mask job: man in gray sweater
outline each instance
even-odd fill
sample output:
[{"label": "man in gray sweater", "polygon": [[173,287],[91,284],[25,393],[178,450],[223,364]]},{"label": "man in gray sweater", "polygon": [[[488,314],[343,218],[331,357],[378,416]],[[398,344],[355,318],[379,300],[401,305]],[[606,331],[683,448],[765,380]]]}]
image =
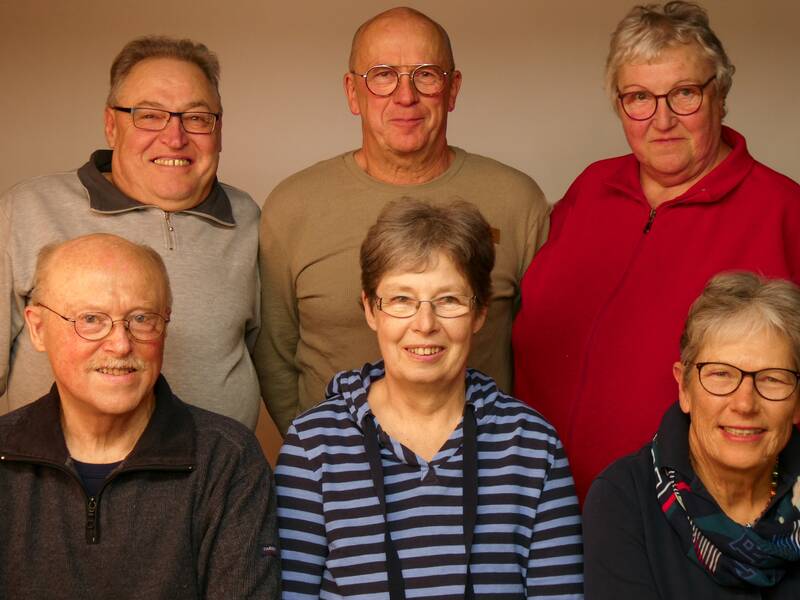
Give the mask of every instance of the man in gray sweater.
[{"label": "man in gray sweater", "polygon": [[107,598],[223,598],[227,599],[278,598],[280,591],[274,491],[269,467],[252,432],[236,421],[183,403],[172,391],[160,371],[171,313],[172,297],[164,263],[156,251],[110,234],[92,234],[42,249],[35,270],[31,301],[23,310],[32,346],[48,357],[56,382],[44,397],[0,418],[0,597],[40,599]]},{"label": "man in gray sweater", "polygon": [[34,350],[24,330],[23,313],[31,290],[36,254],[43,245],[94,232],[112,233],[155,248],[167,264],[175,294],[175,309],[163,370],[177,394],[196,405],[232,417],[254,429],[261,399],[251,354],[259,328],[258,207],[245,193],[216,181],[221,143],[222,109],[218,90],[219,62],[206,46],[191,41],[148,36],[126,44],[111,67],[111,86],[105,110],[105,135],[111,150],[97,150],[79,170],[41,177],[18,184],[0,198],[0,415],[44,395],[52,379],[47,361]]}]

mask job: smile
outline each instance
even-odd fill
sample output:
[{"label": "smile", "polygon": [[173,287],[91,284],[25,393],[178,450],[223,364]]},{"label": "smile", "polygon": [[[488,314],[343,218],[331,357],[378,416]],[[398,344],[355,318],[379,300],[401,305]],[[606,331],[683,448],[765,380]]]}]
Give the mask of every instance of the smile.
[{"label": "smile", "polygon": [[435,346],[426,346],[422,347],[409,347],[405,349],[410,353],[419,356],[430,356],[441,353],[444,349],[443,347]]},{"label": "smile", "polygon": [[189,166],[191,163],[191,161],[187,159],[182,159],[178,158],[174,159],[166,158],[155,158],[152,162],[160,166],[176,167]]},{"label": "smile", "polygon": [[96,369],[96,371],[104,375],[121,376],[127,375],[131,373],[136,372],[136,369],[132,367],[126,368],[119,368],[101,367]]},{"label": "smile", "polygon": [[726,433],[734,437],[739,437],[743,438],[756,436],[764,433],[767,430],[760,428],[741,428],[733,427],[721,426],[721,429]]}]

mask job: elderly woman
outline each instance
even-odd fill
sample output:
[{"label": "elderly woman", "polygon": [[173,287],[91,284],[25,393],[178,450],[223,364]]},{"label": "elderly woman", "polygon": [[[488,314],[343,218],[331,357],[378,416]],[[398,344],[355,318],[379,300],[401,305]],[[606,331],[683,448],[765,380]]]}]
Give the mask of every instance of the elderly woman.
[{"label": "elderly woman", "polygon": [[582,558],[580,517],[568,465],[555,430],[535,411],[499,391],[493,379],[465,367],[472,339],[484,322],[490,296],[494,249],[491,228],[474,206],[460,201],[437,205],[406,198],[387,205],[361,246],[362,301],[368,325],[375,331],[383,360],[336,376],[329,385],[326,402],[295,419],[285,439],[276,471],[283,564],[283,598],[489,598],[582,598]]},{"label": "elderly woman", "polygon": [[615,459],[635,450],[648,440],[665,409],[675,400],[677,389],[666,366],[676,360],[675,347],[687,309],[711,276],[725,270],[742,269],[800,281],[800,185],[753,160],[740,133],[722,125],[733,68],[703,9],[694,4],[674,2],[632,9],[614,31],[607,63],[607,86],[633,154],[594,163],[581,174],[552,212],[550,236],[523,279],[521,310],[514,323],[515,395],[539,409],[562,435],[580,497],[587,491],[592,478]]},{"label": "elderly woman", "polygon": [[679,400],[665,413],[656,437],[639,452],[617,461],[594,481],[585,504],[586,596],[593,599],[649,598],[733,598],[798,599],[800,593],[800,435],[792,425],[800,420],[800,288],[788,281],[763,279],[748,272],[715,276],[691,308],[681,340],[681,360],[672,367],[679,389]]}]

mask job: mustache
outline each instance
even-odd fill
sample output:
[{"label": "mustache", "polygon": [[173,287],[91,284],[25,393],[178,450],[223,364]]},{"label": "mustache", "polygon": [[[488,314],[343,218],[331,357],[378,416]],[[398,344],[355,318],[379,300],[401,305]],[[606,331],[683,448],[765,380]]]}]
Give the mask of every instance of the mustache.
[{"label": "mustache", "polygon": [[116,358],[107,357],[105,358],[94,358],[87,363],[86,368],[89,372],[100,369],[127,369],[141,371],[146,368],[145,362],[136,357]]}]

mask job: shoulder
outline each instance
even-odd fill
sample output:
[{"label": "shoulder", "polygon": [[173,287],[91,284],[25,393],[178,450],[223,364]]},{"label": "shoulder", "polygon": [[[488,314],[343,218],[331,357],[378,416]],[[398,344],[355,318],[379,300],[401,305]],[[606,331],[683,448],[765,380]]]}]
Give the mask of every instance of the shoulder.
[{"label": "shoulder", "polygon": [[16,184],[0,195],[0,203],[7,208],[28,208],[31,202],[45,202],[59,207],[72,195],[78,195],[83,200],[88,200],[88,196],[75,171],[38,176]]},{"label": "shoulder", "polygon": [[763,193],[767,193],[776,198],[781,198],[794,203],[800,202],[800,185],[788,176],[784,175],[755,160],[750,176],[752,183],[756,184]]},{"label": "shoulder", "polygon": [[239,468],[244,469],[246,465],[252,465],[267,466],[264,456],[257,439],[252,431],[234,419],[192,405],[184,404],[190,413],[194,425],[199,460],[209,462],[226,462],[233,461],[241,465]]},{"label": "shoulder", "polygon": [[316,163],[291,175],[279,183],[268,196],[265,206],[287,200],[295,199],[298,195],[322,188],[326,189],[338,179],[349,176],[345,161],[345,157],[351,152],[347,152]]},{"label": "shoulder", "polygon": [[461,150],[456,147],[456,152],[464,152],[464,159],[463,170],[467,173],[483,177],[492,177],[492,183],[498,185],[501,189],[506,188],[516,189],[525,192],[532,197],[545,198],[539,186],[531,176],[513,167],[491,158]]},{"label": "shoulder", "polygon": [[334,395],[295,418],[292,424],[298,438],[303,442],[315,437],[315,443],[326,443],[327,438],[355,435],[358,431],[345,399],[340,395]]},{"label": "shoulder", "polygon": [[630,501],[643,495],[655,498],[656,494],[655,474],[653,468],[651,449],[651,444],[647,444],[637,452],[618,459],[598,475],[591,486],[586,499],[585,512],[602,515],[609,504],[617,503],[625,497]]},{"label": "shoulder", "polygon": [[244,212],[258,216],[260,209],[258,205],[248,193],[240,189],[220,181],[220,185],[228,198],[235,212]]}]

